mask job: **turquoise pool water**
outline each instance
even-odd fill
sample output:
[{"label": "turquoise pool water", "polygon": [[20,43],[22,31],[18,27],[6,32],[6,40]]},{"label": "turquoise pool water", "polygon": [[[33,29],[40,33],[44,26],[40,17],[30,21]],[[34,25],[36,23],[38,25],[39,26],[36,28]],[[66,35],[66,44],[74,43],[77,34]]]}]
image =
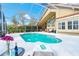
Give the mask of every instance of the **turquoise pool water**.
[{"label": "turquoise pool water", "polygon": [[59,39],[54,36],[47,35],[35,33],[29,33],[27,34],[21,34],[21,37],[25,40],[23,41],[30,42],[38,42],[38,41],[46,43],[60,43],[62,40]]}]

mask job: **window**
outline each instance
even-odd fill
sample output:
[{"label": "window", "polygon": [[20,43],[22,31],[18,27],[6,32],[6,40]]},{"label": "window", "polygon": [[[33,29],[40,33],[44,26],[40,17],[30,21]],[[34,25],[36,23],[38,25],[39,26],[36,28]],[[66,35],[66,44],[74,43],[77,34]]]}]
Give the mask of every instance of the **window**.
[{"label": "window", "polygon": [[49,27],[53,26],[53,24],[54,20],[50,19],[47,21],[47,26]]},{"label": "window", "polygon": [[55,20],[49,19],[47,22],[47,23],[52,25],[54,21]]},{"label": "window", "polygon": [[65,29],[65,22],[61,22],[63,23],[58,23],[58,29]]},{"label": "window", "polygon": [[51,25],[47,24],[48,27],[51,27],[49,26]]},{"label": "window", "polygon": [[73,29],[78,29],[78,21],[73,21]]},{"label": "window", "polygon": [[62,22],[62,29],[65,29],[65,22]]},{"label": "window", "polygon": [[62,23],[58,23],[58,29],[63,29],[61,27]]},{"label": "window", "polygon": [[48,23],[51,23],[51,19],[50,20],[49,18]]},{"label": "window", "polygon": [[68,24],[68,29],[72,29],[72,21],[69,21]]}]

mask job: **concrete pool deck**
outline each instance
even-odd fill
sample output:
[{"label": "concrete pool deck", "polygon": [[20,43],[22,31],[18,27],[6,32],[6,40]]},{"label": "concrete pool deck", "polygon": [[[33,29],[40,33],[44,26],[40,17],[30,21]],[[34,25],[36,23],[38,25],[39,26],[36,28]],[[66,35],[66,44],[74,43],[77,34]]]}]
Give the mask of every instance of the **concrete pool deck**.
[{"label": "concrete pool deck", "polygon": [[[48,48],[46,51],[50,52],[48,51],[50,51],[54,53],[55,53],[56,56],[79,56],[79,36],[68,35],[64,34],[56,34],[52,33],[40,32],[33,32],[36,33],[40,33],[48,35],[54,35],[58,38],[62,40],[62,42],[54,44],[49,44],[41,42],[32,43],[30,42],[26,42],[21,38],[22,37],[18,35],[23,33],[21,33],[7,34],[8,35],[12,35],[10,36],[14,37],[14,41],[12,42],[11,43],[10,48],[14,48],[15,44],[16,41],[19,47],[23,47],[25,50],[25,52],[23,56],[28,56],[28,55],[32,56],[35,50],[36,51],[40,49],[39,47],[42,43],[43,44]],[[0,40],[0,46],[1,50],[0,48],[0,54],[6,50],[7,49],[6,44],[6,42],[1,40]],[[43,51],[44,51],[44,50],[40,50]]]}]

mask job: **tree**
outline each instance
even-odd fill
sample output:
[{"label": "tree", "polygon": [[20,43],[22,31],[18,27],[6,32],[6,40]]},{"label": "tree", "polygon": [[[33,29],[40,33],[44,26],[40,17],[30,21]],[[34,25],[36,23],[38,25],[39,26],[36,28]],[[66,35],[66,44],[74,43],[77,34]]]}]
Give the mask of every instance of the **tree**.
[{"label": "tree", "polygon": [[17,32],[18,31],[17,26],[19,24],[16,18],[16,16],[13,16],[12,20],[13,24],[14,29],[15,27],[15,32]]},{"label": "tree", "polygon": [[9,33],[15,32],[14,31],[14,29],[12,25],[8,25],[7,28]]},{"label": "tree", "polygon": [[[25,28],[24,21],[25,23],[23,15],[24,17],[25,13],[24,12],[20,12],[19,15],[19,21],[21,21],[22,27],[20,27],[22,32],[23,31],[24,31],[23,27],[24,28]],[[27,30],[25,30],[25,31],[26,31]]]},{"label": "tree", "polygon": [[31,20],[30,21],[29,25],[32,26],[36,26],[37,22],[37,21],[33,19]]},{"label": "tree", "polygon": [[26,12],[23,11],[19,13],[19,20],[20,20],[23,27],[24,27],[26,33],[26,29],[25,20],[28,20],[28,17],[25,16],[28,15]]},{"label": "tree", "polygon": [[31,26],[31,31],[35,29],[32,28],[37,25],[37,22],[33,17],[30,21],[29,25]]}]

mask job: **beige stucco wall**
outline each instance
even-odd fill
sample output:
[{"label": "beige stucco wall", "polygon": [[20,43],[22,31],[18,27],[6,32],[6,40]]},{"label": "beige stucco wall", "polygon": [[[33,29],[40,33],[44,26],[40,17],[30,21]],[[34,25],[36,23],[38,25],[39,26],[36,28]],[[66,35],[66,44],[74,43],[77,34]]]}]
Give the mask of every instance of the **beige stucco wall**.
[{"label": "beige stucco wall", "polygon": [[[55,24],[55,26],[49,27],[46,28],[50,29],[48,28],[56,29],[57,33],[79,33],[79,29],[77,30],[75,30],[71,29],[73,30],[68,30],[68,29],[67,25],[68,27],[67,23],[69,20],[73,20],[72,21],[76,19],[73,19],[74,18],[72,17],[74,16],[70,16],[68,17],[57,19],[56,20],[54,24]],[[79,11],[78,11],[71,9],[63,9],[60,8],[56,9],[51,9],[52,12],[56,12],[56,18],[69,15],[72,14],[79,12]],[[58,23],[60,22],[65,22],[65,26],[67,26],[65,28],[67,29],[63,30],[58,29]],[[75,15],[74,17],[78,17],[77,18],[79,17],[79,15]],[[67,18],[73,18],[69,19]]]},{"label": "beige stucco wall", "polygon": [[[71,21],[78,20],[79,23],[79,14],[74,16],[62,18],[60,19],[56,19],[56,21],[55,25],[57,33],[61,33],[59,32],[63,33],[61,32],[66,33],[66,32],[69,33],[79,33],[79,29],[75,30],[73,29],[69,30],[68,27],[68,23],[67,25],[68,21]],[[58,28],[58,23],[60,22],[65,22],[65,30],[59,29]]]},{"label": "beige stucco wall", "polygon": [[78,11],[71,9],[62,8],[58,8],[56,9],[51,9],[52,12],[56,12],[56,18],[63,16],[69,15],[75,13],[79,12],[79,11]]}]

